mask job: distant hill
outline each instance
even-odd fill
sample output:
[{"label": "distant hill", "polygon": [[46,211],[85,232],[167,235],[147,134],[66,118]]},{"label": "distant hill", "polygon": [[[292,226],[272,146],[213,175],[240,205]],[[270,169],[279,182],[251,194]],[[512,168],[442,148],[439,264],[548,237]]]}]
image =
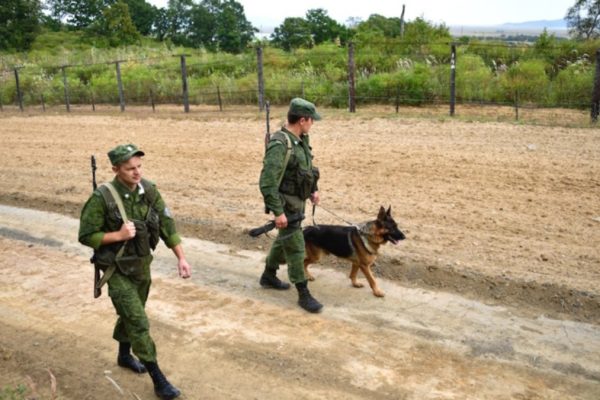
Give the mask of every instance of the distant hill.
[{"label": "distant hill", "polygon": [[563,19],[559,19],[555,20],[546,20],[530,21],[515,23],[506,23],[498,26],[499,28],[508,29],[521,29],[542,30],[545,28],[554,30],[555,29],[567,29],[567,22]]}]

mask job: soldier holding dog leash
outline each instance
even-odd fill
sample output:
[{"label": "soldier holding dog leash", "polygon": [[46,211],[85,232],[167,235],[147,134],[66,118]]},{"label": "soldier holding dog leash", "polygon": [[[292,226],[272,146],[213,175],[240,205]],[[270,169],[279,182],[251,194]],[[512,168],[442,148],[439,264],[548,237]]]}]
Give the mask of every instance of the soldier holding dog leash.
[{"label": "soldier holding dog leash", "polygon": [[262,287],[283,290],[291,288],[289,284],[281,281],[276,275],[279,265],[287,263],[289,280],[296,286],[299,296],[298,304],[307,311],[317,314],[323,306],[310,294],[304,272],[305,245],[301,225],[301,217],[304,213],[306,200],[310,198],[313,204],[319,204],[319,196],[317,184],[318,170],[312,166],[312,156],[308,134],[314,122],[321,119],[313,103],[300,98],[295,98],[290,102],[286,126],[272,135],[266,149],[259,184],[267,212],[272,212],[275,217],[274,222],[279,231],[266,259],[265,269],[259,282]]}]

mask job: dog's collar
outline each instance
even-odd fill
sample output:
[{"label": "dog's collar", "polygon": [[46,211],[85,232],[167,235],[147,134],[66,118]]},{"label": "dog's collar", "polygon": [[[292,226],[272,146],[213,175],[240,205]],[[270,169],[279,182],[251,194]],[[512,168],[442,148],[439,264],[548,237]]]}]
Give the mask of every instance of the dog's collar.
[{"label": "dog's collar", "polygon": [[359,225],[355,225],[355,229],[356,228],[362,243],[368,253],[372,255],[378,252],[374,249],[373,249],[368,239],[368,234],[366,230],[367,224],[368,223],[364,223]]}]

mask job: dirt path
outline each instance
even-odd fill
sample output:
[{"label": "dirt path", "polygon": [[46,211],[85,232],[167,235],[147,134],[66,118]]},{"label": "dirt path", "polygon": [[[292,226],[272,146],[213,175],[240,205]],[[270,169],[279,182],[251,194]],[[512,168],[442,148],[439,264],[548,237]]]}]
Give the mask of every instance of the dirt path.
[{"label": "dirt path", "polygon": [[[194,267],[194,277],[188,282],[175,277],[174,258],[166,248],[160,246],[154,266],[154,282],[148,308],[160,358],[169,377],[181,387],[187,399],[437,399],[441,398],[480,399],[597,399],[600,394],[600,329],[597,325],[529,316],[525,312],[507,307],[492,307],[451,294],[403,287],[382,278],[382,287],[388,295],[383,299],[374,298],[367,289],[353,289],[341,271],[314,267],[317,278],[311,291],[327,306],[321,315],[307,315],[296,306],[294,292],[281,293],[260,289],[257,280],[264,254],[195,239],[185,239],[187,254]],[[26,381],[27,374],[33,378],[40,393],[48,393],[48,367],[56,377],[61,399],[134,398],[132,392],[144,400],[153,398],[149,378],[136,376],[115,366],[115,345],[110,338],[114,315],[105,293],[99,301],[91,299],[91,269],[88,250],[73,242],[79,221],[57,214],[0,206],[0,360],[0,387]],[[105,375],[116,381],[125,393],[122,397]]]}]

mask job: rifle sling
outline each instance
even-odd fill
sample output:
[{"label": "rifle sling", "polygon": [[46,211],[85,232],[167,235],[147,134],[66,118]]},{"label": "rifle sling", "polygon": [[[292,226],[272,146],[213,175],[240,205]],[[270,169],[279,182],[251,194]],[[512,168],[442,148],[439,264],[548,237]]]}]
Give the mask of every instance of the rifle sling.
[{"label": "rifle sling", "polygon": [[[124,223],[129,222],[122,200],[120,196],[112,184],[110,182],[103,184],[109,191],[109,192],[116,204],[122,219]],[[96,286],[97,289],[101,289],[104,284],[111,278],[116,269],[116,264],[114,263],[109,266]],[[117,253],[116,258],[120,258],[124,251],[127,241],[125,241]]]}]

